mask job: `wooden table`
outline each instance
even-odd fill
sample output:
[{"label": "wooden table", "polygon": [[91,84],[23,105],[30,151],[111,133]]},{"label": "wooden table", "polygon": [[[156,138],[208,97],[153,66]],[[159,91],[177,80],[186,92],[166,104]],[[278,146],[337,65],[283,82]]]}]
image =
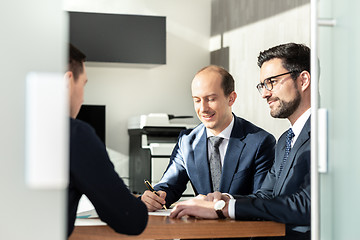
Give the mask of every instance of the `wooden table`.
[{"label": "wooden table", "polygon": [[108,226],[76,226],[69,240],[100,240],[139,239],[180,239],[213,238],[252,237],[269,236],[285,236],[285,225],[283,224],[269,221],[246,221],[224,220],[203,220],[192,218],[172,219],[167,216],[149,216],[148,224],[143,233],[137,236],[130,236],[116,233]]}]

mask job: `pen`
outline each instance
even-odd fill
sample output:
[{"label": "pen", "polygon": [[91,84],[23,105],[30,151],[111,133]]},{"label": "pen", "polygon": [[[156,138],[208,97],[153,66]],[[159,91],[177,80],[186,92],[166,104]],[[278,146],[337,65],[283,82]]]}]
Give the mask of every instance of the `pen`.
[{"label": "pen", "polygon": [[[157,192],[154,190],[152,186],[148,180],[144,180],[144,182],[146,186],[150,191],[154,193],[158,196],[159,196]],[[166,211],[167,209],[165,205],[164,204],[163,207]]]}]

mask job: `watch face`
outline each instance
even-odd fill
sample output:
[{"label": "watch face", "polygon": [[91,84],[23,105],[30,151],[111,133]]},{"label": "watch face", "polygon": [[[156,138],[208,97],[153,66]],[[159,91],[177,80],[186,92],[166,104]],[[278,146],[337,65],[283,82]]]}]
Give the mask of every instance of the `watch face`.
[{"label": "watch face", "polygon": [[223,209],[225,205],[225,201],[221,200],[220,200],[216,202],[214,206],[215,210],[222,210]]}]

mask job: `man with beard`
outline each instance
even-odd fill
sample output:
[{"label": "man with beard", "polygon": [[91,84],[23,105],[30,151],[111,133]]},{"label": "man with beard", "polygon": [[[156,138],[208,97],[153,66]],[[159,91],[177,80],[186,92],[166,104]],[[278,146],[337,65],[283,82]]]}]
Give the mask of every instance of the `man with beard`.
[{"label": "man with beard", "polygon": [[275,138],[267,132],[244,119],[239,117],[232,113],[232,107],[237,97],[234,87],[234,80],[230,73],[221,67],[210,65],[198,71],[192,82],[191,88],[195,111],[199,119],[202,123],[193,129],[185,130],[181,132],[167,168],[160,182],[154,187],[158,195],[150,191],[145,191],[141,198],[146,204],[150,212],[162,208],[164,203],[168,207],[179,199],[186,188],[188,181],[190,181],[196,194],[206,194],[216,191],[227,192],[231,194],[253,194],[259,189],[273,163],[274,155]]},{"label": "man with beard", "polygon": [[289,43],[274,47],[260,53],[257,61],[260,68],[260,83],[256,86],[261,95],[269,104],[271,116],[275,118],[287,118],[292,126],[279,138],[275,152],[275,162],[266,177],[261,187],[256,193],[251,195],[231,196],[217,192],[195,198],[177,205],[170,216],[180,218],[187,215],[209,218],[228,217],[239,220],[248,220],[263,219],[286,223],[286,236],[278,239],[310,239],[310,105],[310,49],[302,44]]}]

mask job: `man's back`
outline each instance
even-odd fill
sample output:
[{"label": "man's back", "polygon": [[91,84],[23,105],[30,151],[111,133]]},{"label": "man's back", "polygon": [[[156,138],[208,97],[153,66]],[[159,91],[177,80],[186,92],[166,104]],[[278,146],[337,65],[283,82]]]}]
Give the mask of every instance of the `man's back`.
[{"label": "man's back", "polygon": [[138,199],[131,194],[121,179],[115,171],[113,165],[109,159],[104,145],[90,126],[82,121],[70,118],[70,177],[68,201],[68,236],[73,231],[77,208],[80,197],[85,194],[93,204],[100,218],[110,226],[117,232],[127,234],[140,234],[146,226],[148,217],[146,206]]}]

